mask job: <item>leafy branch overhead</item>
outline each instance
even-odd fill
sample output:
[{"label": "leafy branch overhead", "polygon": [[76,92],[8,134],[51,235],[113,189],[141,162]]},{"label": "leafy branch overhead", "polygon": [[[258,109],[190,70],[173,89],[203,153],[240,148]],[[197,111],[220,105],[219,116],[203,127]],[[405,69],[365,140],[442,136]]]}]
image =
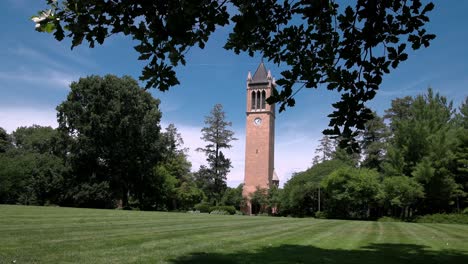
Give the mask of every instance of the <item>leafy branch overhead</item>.
[{"label": "leafy branch overhead", "polygon": [[340,6],[335,0],[301,0],[297,1],[205,0],[197,1],[175,0],[145,1],[89,0],[47,0],[51,10],[42,11],[33,18],[38,31],[53,32],[57,41],[67,37],[72,39],[72,48],[86,42],[92,47],[97,43],[102,44],[108,36],[120,33],[131,36],[136,43],[135,49],[140,53],[139,59],[148,61],[142,71],[141,80],[146,81],[146,88],[155,88],[164,91],[179,83],[174,68],[180,64],[185,65],[185,56],[192,46],[204,47],[210,36],[217,28],[233,23],[233,29],[224,47],[237,53],[245,52],[252,56],[256,53],[278,65],[287,66],[277,84],[282,88],[267,99],[270,104],[280,103],[280,112],[295,104],[295,94],[304,88],[318,88],[324,86],[330,90],[336,90],[341,93],[341,100],[333,104],[335,110],[329,115],[331,128],[323,131],[327,134],[342,137],[342,147],[358,147],[353,139],[372,115],[365,103],[374,97],[384,76],[408,58],[407,49],[417,50],[422,46],[427,47],[436,36],[428,33],[424,27],[429,20],[428,14],[434,7],[433,3],[423,4],[421,0],[354,0],[352,4]]}]

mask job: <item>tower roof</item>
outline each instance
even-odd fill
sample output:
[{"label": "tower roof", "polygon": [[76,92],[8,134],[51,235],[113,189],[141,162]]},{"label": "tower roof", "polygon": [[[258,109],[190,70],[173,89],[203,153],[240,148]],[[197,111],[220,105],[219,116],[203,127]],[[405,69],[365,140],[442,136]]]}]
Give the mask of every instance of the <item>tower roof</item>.
[{"label": "tower roof", "polygon": [[263,83],[268,82],[268,73],[263,62],[261,62],[258,67],[255,73],[252,78],[252,82],[255,83]]},{"label": "tower roof", "polygon": [[279,183],[279,178],[276,173],[275,170],[273,170],[273,174],[272,181],[278,181]]}]

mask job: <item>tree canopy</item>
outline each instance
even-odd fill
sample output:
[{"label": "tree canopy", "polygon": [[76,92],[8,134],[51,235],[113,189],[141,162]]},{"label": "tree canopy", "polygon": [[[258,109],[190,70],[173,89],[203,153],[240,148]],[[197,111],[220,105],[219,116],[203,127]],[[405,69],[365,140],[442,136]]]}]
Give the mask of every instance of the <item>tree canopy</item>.
[{"label": "tree canopy", "polygon": [[[141,203],[148,199],[147,188],[149,184],[146,180],[151,176],[153,167],[161,158],[160,143],[160,119],[159,100],[154,99],[150,94],[140,88],[135,80],[127,76],[122,78],[110,75],[104,77],[94,76],[83,78],[71,84],[71,90],[66,100],[57,107],[58,113],[59,130],[64,138],[69,138],[68,146],[69,157],[76,180],[76,192],[85,195],[89,188],[107,190],[113,198],[122,200],[123,206],[127,206],[129,192]],[[109,188],[103,188],[103,183]],[[81,186],[80,181],[86,184]],[[90,195],[91,200],[94,195]]]},{"label": "tree canopy", "polygon": [[385,74],[408,58],[408,43],[414,51],[422,46],[427,47],[436,36],[428,33],[424,27],[429,20],[428,14],[434,7],[433,2],[423,5],[421,0],[370,1],[358,0],[341,5],[335,0],[264,1],[232,0],[176,1],[172,0],[152,1],[58,0],[46,0],[51,9],[41,11],[32,18],[38,31],[52,32],[58,41],[67,37],[72,39],[72,48],[87,42],[90,47],[103,43],[110,35],[123,34],[130,37],[136,42],[135,49],[140,55],[138,59],[148,61],[139,79],[146,81],[146,88],[153,87],[163,91],[179,83],[175,71],[176,66],[186,64],[186,55],[190,48],[196,46],[203,48],[215,30],[232,22],[233,29],[226,41],[224,48],[238,53],[245,52],[251,56],[257,53],[276,64],[286,67],[277,83],[282,89],[273,93],[267,102],[280,104],[280,111],[295,104],[294,96],[303,88],[318,88],[324,86],[330,90],[336,90],[341,93],[341,100],[333,104],[335,111],[330,114],[330,128],[324,131],[328,134],[341,137],[341,146],[359,148],[354,139],[357,135],[356,129],[363,129],[365,121],[371,118],[371,112],[364,103],[374,97]]}]

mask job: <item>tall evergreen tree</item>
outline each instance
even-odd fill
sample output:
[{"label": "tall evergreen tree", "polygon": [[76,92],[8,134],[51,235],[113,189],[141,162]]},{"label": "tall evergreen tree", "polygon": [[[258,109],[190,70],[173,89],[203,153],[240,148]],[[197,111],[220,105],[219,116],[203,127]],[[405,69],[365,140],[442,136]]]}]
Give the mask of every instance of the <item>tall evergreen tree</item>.
[{"label": "tall evergreen tree", "polygon": [[209,116],[205,116],[205,127],[201,129],[202,135],[201,139],[208,143],[202,148],[198,148],[197,150],[206,154],[208,164],[208,168],[203,168],[203,175],[209,175],[209,180],[211,187],[207,194],[211,198],[217,203],[219,202],[226,188],[226,179],[231,167],[231,163],[230,159],[226,157],[222,151],[222,149],[228,149],[232,147],[230,144],[232,140],[237,140],[234,136],[234,132],[228,128],[233,124],[230,122],[226,121],[225,113],[221,104],[216,104],[211,111]]},{"label": "tall evergreen tree", "polygon": [[468,205],[468,143],[468,97],[466,97],[464,101],[459,108],[459,112],[456,116],[456,123],[458,127],[457,132],[457,138],[458,140],[457,145],[454,151],[454,167],[453,171],[455,175],[455,180],[460,186],[461,191],[457,195],[456,200],[458,208]]},{"label": "tall evergreen tree", "polygon": [[317,161],[321,162],[332,159],[333,153],[335,150],[334,142],[329,136],[325,135],[319,140],[320,144],[315,151],[316,157],[315,155],[313,163],[317,163]]},{"label": "tall evergreen tree", "polygon": [[1,127],[0,128],[0,153],[6,152],[11,146],[11,143],[10,136],[6,131],[6,130]]},{"label": "tall evergreen tree", "polygon": [[407,97],[393,99],[391,103],[391,108],[390,108],[386,110],[385,111],[384,119],[386,119],[390,120],[390,127],[391,127],[393,131],[397,122],[410,118],[411,113],[410,109],[414,99],[410,96],[405,96]]},{"label": "tall evergreen tree", "polygon": [[374,112],[374,118],[366,122],[364,130],[362,134],[362,139],[361,148],[364,155],[364,159],[362,162],[361,166],[369,168],[373,168],[381,171],[385,153],[386,146],[385,146],[387,138],[390,136],[389,130],[383,121],[383,119]]},{"label": "tall evergreen tree", "polygon": [[[391,116],[391,125],[394,133],[388,152],[388,162],[386,166],[386,174],[401,175],[412,176],[423,185],[426,196],[420,209],[427,213],[452,210],[454,202],[460,194],[460,186],[455,182],[452,166],[454,158],[453,151],[457,143],[453,122],[454,110],[451,102],[431,89],[424,95],[419,95],[412,99],[408,98],[398,99],[392,104],[392,108],[386,113],[406,113],[404,114]],[[410,102],[409,106],[405,103],[400,102]]]}]

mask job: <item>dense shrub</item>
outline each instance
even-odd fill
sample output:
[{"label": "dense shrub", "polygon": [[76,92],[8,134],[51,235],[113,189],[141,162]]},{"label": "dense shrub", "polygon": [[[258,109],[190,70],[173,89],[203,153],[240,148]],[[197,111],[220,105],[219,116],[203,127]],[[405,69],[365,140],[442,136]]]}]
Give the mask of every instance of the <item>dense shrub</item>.
[{"label": "dense shrub", "polygon": [[327,217],[327,216],[326,212],[322,211],[316,211],[315,214],[315,218],[322,219],[326,219]]},{"label": "dense shrub", "polygon": [[286,182],[282,191],[280,201],[281,201],[279,209],[283,215],[304,216],[314,216],[314,214],[318,209],[318,194],[320,181],[339,168],[347,166],[342,160],[327,160],[315,165],[303,172],[295,173],[291,179]]},{"label": "dense shrub", "polygon": [[201,202],[203,203],[196,204],[194,207],[194,209],[201,212],[202,213],[210,213],[211,204],[206,202]]},{"label": "dense shrub", "polygon": [[214,210],[210,212],[210,214],[217,215],[230,215],[230,213],[224,210]]},{"label": "dense shrub", "polygon": [[466,214],[434,214],[430,215],[426,215],[415,218],[415,222],[420,223],[436,223],[457,224],[468,224],[468,215]]},{"label": "dense shrub", "polygon": [[236,208],[233,206],[214,206],[210,207],[210,213],[213,211],[225,211],[229,213],[230,215],[234,215],[236,212]]},{"label": "dense shrub", "polygon": [[462,211],[462,214],[468,215],[468,207],[466,208]]}]

